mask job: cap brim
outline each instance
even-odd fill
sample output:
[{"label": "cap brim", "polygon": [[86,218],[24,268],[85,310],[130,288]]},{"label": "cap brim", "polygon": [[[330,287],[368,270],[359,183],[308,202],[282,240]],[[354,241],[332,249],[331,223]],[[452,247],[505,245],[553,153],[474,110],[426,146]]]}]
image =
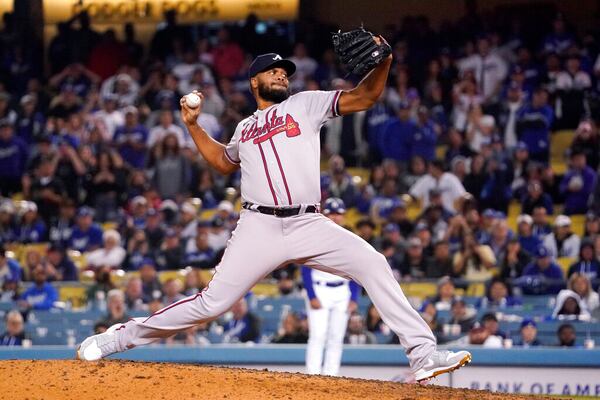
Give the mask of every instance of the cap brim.
[{"label": "cap brim", "polygon": [[289,77],[290,77],[295,73],[296,69],[296,65],[292,61],[285,59],[280,59],[282,60],[277,60],[270,64],[264,67],[264,68],[257,72],[257,74],[263,72],[276,67],[279,67],[284,69]]}]

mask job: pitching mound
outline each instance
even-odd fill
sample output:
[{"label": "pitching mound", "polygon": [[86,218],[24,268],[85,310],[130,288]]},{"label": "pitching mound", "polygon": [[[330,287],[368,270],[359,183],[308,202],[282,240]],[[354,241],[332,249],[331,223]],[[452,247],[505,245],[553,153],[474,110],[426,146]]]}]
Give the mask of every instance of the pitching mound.
[{"label": "pitching mound", "polygon": [[443,387],[414,385],[379,381],[310,376],[302,374],[279,373],[219,367],[174,364],[131,362],[114,360],[89,363],[78,361],[13,361],[0,361],[0,399],[62,399],[96,399],[100,400],[113,399],[177,399],[311,399],[343,400],[352,399],[413,399],[461,399],[533,399],[540,400],[540,397],[499,395],[481,391],[448,389]]}]

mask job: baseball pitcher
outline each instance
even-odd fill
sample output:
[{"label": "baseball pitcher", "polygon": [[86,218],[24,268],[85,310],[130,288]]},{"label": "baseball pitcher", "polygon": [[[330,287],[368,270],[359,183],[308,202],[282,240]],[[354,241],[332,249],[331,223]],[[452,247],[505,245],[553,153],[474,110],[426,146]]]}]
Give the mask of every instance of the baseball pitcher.
[{"label": "baseball pitcher", "polygon": [[422,381],[463,366],[471,360],[470,352],[437,351],[435,338],[427,324],[411,306],[394,277],[386,259],[365,241],[319,213],[320,191],[320,129],[327,120],[343,115],[366,110],[373,106],[384,88],[392,61],[390,46],[381,38],[361,29],[334,35],[334,47],[352,71],[361,73],[370,70],[357,86],[348,91],[307,91],[290,96],[288,79],[295,72],[296,64],[273,53],[259,55],[248,70],[251,91],[257,102],[257,111],[239,123],[229,143],[224,145],[214,140],[197,122],[202,106],[192,108],[181,99],[181,116],[200,153],[211,166],[223,174],[229,174],[241,168],[241,191],[243,210],[216,272],[205,290],[166,307],[146,318],[136,318],[124,324],[113,326],[105,333],[84,339],[77,351],[77,356],[84,360],[96,360],[137,346],[149,344],[200,323],[213,320],[225,312],[257,282],[277,267],[293,261],[355,281],[365,288],[386,324],[396,333],[405,349],[416,380]]}]

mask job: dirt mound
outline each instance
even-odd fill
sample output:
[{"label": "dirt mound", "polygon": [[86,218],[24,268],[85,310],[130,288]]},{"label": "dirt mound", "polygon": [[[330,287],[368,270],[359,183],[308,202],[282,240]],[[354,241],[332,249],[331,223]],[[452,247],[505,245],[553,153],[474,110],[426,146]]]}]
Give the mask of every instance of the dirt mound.
[{"label": "dirt mound", "polygon": [[0,361],[0,399],[62,399],[145,399],[245,399],[325,399],[329,400],[366,399],[462,399],[484,400],[489,399],[542,399],[534,396],[512,396],[479,391],[450,389],[431,385],[425,386],[378,381],[312,376],[301,374],[280,373],[232,368],[162,363],[147,363],[112,360],[89,363],[78,361],[12,361]]}]

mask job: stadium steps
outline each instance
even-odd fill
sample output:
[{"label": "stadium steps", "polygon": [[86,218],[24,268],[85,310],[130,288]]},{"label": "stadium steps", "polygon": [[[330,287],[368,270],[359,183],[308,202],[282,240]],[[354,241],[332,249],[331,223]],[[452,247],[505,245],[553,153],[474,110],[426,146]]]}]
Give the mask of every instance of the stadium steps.
[{"label": "stadium steps", "polygon": [[576,215],[572,215],[570,216],[572,223],[572,231],[579,236],[582,237],[584,236],[585,228],[585,224],[586,216],[582,214],[578,214]]},{"label": "stadium steps", "polygon": [[550,163],[555,174],[562,175],[567,171],[567,164],[565,155],[573,140],[575,134],[573,130],[560,130],[562,131],[557,131],[551,134],[550,139],[551,140],[550,147]]},{"label": "stadium steps", "polygon": [[566,280],[568,276],[568,272],[569,268],[573,263],[577,261],[577,259],[576,258],[566,257],[560,257],[556,259],[557,264],[560,266],[562,271],[565,279]]}]

